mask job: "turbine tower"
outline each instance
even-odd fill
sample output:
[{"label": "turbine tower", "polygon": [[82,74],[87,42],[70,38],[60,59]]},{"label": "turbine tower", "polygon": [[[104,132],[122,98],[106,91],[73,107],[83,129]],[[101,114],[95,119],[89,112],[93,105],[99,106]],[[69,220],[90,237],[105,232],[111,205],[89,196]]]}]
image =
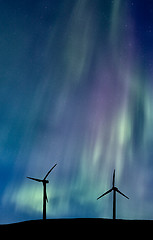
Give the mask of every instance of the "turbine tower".
[{"label": "turbine tower", "polygon": [[57,164],[55,164],[47,173],[43,179],[40,179],[29,177],[26,178],[39,182],[42,182],[43,184],[43,220],[46,220],[46,200],[48,202],[47,194],[46,189],[46,184],[50,182],[47,180],[46,179],[47,177],[50,173],[55,167]]},{"label": "turbine tower", "polygon": [[112,188],[103,194],[99,197],[98,196],[97,200],[101,198],[106,195],[112,191],[113,191],[113,220],[117,219],[116,218],[116,192],[117,192],[126,198],[129,199],[128,197],[121,192],[119,190],[116,186],[115,188],[115,170],[114,168],[113,177]]}]

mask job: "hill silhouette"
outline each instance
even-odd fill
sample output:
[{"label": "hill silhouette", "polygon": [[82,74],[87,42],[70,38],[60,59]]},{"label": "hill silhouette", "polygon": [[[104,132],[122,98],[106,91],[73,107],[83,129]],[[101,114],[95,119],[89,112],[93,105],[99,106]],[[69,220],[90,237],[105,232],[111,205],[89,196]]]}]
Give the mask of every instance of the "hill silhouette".
[{"label": "hill silhouette", "polygon": [[94,218],[78,218],[76,219],[49,219],[44,221],[42,220],[34,220],[28,221],[9,224],[0,225],[0,232],[5,235],[5,237],[9,236],[14,237],[17,239],[21,239],[25,237],[29,239],[42,236],[43,237],[55,238],[59,237],[62,238],[66,237],[68,239],[72,239],[76,237],[79,238],[83,238],[87,239],[89,237],[93,237],[95,240],[95,237],[101,238],[105,236],[105,235],[114,236],[114,233],[118,238],[140,236],[143,234],[150,236],[152,232],[153,226],[153,220],[117,220]]}]

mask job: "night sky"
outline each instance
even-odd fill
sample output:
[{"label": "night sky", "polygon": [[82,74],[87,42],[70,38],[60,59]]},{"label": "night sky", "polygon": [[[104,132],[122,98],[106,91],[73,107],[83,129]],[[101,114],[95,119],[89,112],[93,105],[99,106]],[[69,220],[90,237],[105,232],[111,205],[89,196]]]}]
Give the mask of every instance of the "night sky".
[{"label": "night sky", "polygon": [[112,218],[112,193],[97,201],[96,198],[112,187],[112,178],[114,167],[116,171],[116,184],[120,191],[127,195],[130,199],[128,200],[117,194],[117,217],[125,219],[153,219],[153,0],[12,0],[0,0],[0,223],[5,223],[42,218],[42,183],[30,181],[26,176],[43,178],[51,167],[57,162],[57,166],[47,178],[50,182],[47,186],[48,199],[47,210],[47,218],[96,217]]}]

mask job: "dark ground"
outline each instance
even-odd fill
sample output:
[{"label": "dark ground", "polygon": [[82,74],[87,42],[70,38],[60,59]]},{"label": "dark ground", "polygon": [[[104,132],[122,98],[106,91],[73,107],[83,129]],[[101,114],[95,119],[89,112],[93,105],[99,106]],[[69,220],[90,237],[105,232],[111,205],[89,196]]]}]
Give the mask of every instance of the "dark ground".
[{"label": "dark ground", "polygon": [[81,239],[86,239],[90,237],[93,239],[102,239],[113,236],[122,239],[125,237],[138,239],[139,237],[143,238],[148,236],[148,238],[152,237],[153,227],[153,220],[144,220],[146,221],[140,220],[115,220],[115,221],[108,219],[85,219],[50,219],[45,221],[39,220],[28,221],[16,223],[5,225],[0,225],[0,232],[6,236],[8,235],[17,239],[21,239],[25,237],[27,239],[33,239],[36,237],[41,237],[51,239],[60,238],[60,239],[65,237],[68,239],[74,239],[75,237]]}]

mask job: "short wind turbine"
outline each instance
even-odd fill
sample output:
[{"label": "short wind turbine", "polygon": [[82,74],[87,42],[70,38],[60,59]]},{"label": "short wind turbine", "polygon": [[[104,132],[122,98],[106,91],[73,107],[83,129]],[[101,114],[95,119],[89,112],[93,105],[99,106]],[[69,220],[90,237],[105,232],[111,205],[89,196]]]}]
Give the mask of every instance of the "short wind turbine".
[{"label": "short wind turbine", "polygon": [[106,195],[112,191],[113,191],[113,220],[117,219],[116,218],[116,192],[117,192],[126,198],[129,199],[128,197],[121,192],[119,190],[116,186],[115,188],[115,170],[114,168],[113,177],[112,188],[103,194],[99,197],[98,196],[97,200],[101,198]]},{"label": "short wind turbine", "polygon": [[47,177],[50,173],[55,167],[57,164],[55,164],[47,173],[43,179],[40,179],[29,177],[26,178],[39,182],[42,182],[43,184],[43,220],[46,220],[46,200],[48,202],[47,194],[46,189],[46,184],[50,182],[47,180],[46,179]]}]

